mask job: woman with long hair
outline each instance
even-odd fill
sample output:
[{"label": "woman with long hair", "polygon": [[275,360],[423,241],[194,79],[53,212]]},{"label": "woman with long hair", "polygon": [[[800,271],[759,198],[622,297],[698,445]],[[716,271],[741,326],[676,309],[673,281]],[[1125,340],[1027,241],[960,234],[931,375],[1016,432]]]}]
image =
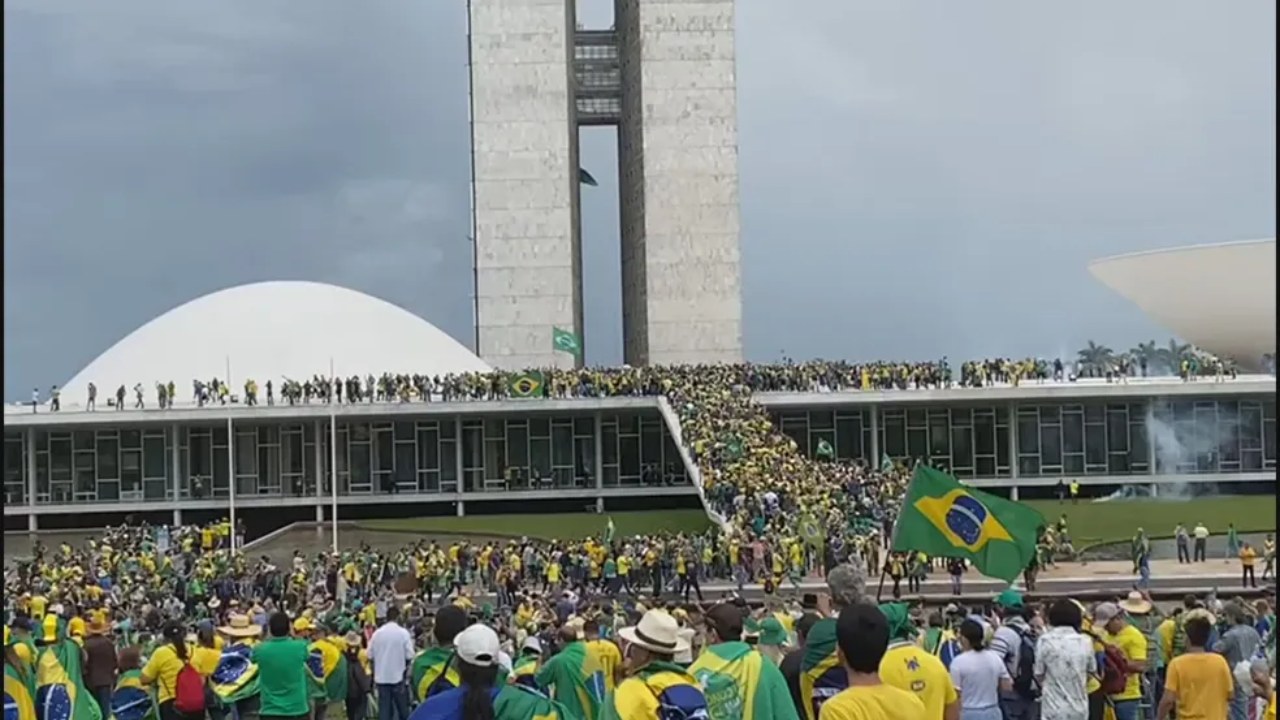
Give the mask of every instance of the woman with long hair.
[{"label": "woman with long hair", "polygon": [[553,720],[575,720],[568,716],[564,708],[538,692],[519,685],[498,683],[500,643],[497,633],[491,628],[482,624],[473,624],[454,637],[455,653],[454,660],[460,680],[459,686],[431,696],[411,714],[410,720],[530,720],[535,717]]},{"label": "woman with long hair", "polygon": [[155,649],[142,672],[142,682],[146,685],[155,685],[159,712],[159,720],[203,720],[207,717],[204,711],[196,713],[184,713],[177,710],[174,703],[178,676],[190,660],[191,656],[186,640],[186,633],[182,625],[176,621],[167,621],[162,628],[162,641]]},{"label": "woman with long hair", "polygon": [[999,691],[1012,689],[1012,680],[1004,663],[998,654],[986,647],[987,630],[983,623],[971,617],[961,622],[958,631],[962,652],[954,658],[950,666],[950,672],[959,696],[961,707],[961,720],[1001,720],[1002,714],[999,704]]}]

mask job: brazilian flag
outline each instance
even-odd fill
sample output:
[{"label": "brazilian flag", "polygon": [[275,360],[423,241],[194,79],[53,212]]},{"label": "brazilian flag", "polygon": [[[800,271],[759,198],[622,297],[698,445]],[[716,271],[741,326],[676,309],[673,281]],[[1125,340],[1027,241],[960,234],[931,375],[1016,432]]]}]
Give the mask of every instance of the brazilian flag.
[{"label": "brazilian flag", "polygon": [[252,697],[258,693],[258,666],[251,662],[252,648],[244,644],[238,643],[224,649],[214,673],[210,677],[210,682],[215,694],[224,705],[231,705],[239,701]]},{"label": "brazilian flag", "polygon": [[112,720],[153,720],[157,717],[156,708],[151,693],[141,684],[141,670],[134,669],[124,672],[118,679],[111,698]]},{"label": "brazilian flag", "polygon": [[1031,507],[966,487],[945,472],[922,465],[916,468],[894,530],[892,548],[896,552],[917,551],[932,556],[967,558],[984,575],[1012,582],[1028,565],[1035,555],[1038,531],[1045,523],[1043,516]]},{"label": "brazilian flag", "polygon": [[545,375],[539,371],[526,371],[510,377],[508,384],[508,393],[511,398],[536,398],[545,396]]},{"label": "brazilian flag", "polygon": [[29,672],[24,672],[5,662],[4,669],[4,720],[36,720],[35,703],[34,679]]},{"label": "brazilian flag", "polygon": [[39,647],[36,663],[36,691],[35,702],[42,720],[101,720],[101,710],[84,685],[81,673],[81,650],[78,644],[61,637],[56,642]]},{"label": "brazilian flag", "polygon": [[344,641],[340,638],[326,637],[311,643],[308,666],[314,679],[324,691],[325,702],[344,702],[348,692],[348,668],[346,656],[340,646],[346,647]]}]

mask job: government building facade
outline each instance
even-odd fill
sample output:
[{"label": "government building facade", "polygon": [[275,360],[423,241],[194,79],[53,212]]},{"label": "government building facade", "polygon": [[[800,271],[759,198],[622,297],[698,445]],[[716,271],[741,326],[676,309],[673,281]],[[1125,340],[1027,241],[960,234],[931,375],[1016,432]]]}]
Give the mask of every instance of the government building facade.
[{"label": "government building facade", "polygon": [[[656,397],[337,404],[319,403],[247,407],[237,405],[133,410],[102,407],[96,411],[9,408],[5,415],[4,482],[6,528],[33,529],[96,516],[143,513],[181,519],[184,512],[225,513],[234,477],[236,507],[243,511],[305,513],[321,520],[334,502],[343,516],[387,508],[424,514],[483,512],[486,504],[515,502],[535,513],[542,501],[574,502],[585,508],[624,510],[660,496],[698,500],[697,471],[681,446],[679,421],[664,400]],[[837,459],[867,463],[919,459],[948,470],[969,484],[1015,497],[1048,497],[1060,481],[1078,480],[1094,497],[1128,485],[1153,493],[1201,488],[1232,492],[1273,492],[1276,473],[1275,378],[1246,375],[1235,380],[1134,379],[1127,383],[1088,381],[1010,387],[757,394],[778,427],[811,456],[828,443]]]}]

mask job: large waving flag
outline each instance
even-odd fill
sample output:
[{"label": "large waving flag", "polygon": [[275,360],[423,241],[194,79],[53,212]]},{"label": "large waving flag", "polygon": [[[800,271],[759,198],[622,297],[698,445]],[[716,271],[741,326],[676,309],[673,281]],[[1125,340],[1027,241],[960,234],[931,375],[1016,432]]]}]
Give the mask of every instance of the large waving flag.
[{"label": "large waving flag", "polygon": [[33,677],[28,673],[21,672],[16,668],[5,662],[4,671],[4,720],[36,720]]},{"label": "large waving flag", "polygon": [[81,672],[81,648],[69,639],[61,639],[56,642],[39,647],[36,663],[36,695],[35,702],[40,720],[102,720],[100,708],[84,685]]},{"label": "large waving flag", "polygon": [[1045,523],[1043,516],[1031,507],[963,486],[953,477],[939,470],[921,465],[916,468],[894,530],[892,548],[896,552],[917,551],[933,556],[963,558],[972,562],[984,575],[1012,582],[1027,566],[1034,557],[1038,531]]},{"label": "large waving flag", "polygon": [[157,714],[152,695],[142,684],[140,670],[135,669],[124,672],[117,681],[111,700],[112,720],[155,720]]},{"label": "large waving flag", "polygon": [[308,665],[314,678],[324,689],[326,702],[344,702],[347,696],[348,684],[348,669],[346,656],[338,644],[345,642],[340,638],[323,638],[311,644]]},{"label": "large waving flag", "polygon": [[216,696],[223,704],[228,705],[255,696],[258,691],[258,666],[251,662],[252,648],[243,644],[235,644],[224,649],[217,667],[210,677],[210,683]]}]

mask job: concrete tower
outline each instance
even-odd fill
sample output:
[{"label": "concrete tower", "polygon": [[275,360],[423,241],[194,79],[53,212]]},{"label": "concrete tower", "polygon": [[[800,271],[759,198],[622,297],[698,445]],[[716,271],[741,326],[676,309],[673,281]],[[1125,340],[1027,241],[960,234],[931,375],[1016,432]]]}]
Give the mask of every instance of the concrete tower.
[{"label": "concrete tower", "polygon": [[624,356],[629,364],[733,362],[741,359],[741,311],[733,0],[615,0],[615,30],[578,30],[572,0],[469,0],[472,95],[473,196],[478,354],[497,368],[572,366],[574,358],[551,349],[554,326],[583,335],[578,129],[583,125],[618,126]]}]

